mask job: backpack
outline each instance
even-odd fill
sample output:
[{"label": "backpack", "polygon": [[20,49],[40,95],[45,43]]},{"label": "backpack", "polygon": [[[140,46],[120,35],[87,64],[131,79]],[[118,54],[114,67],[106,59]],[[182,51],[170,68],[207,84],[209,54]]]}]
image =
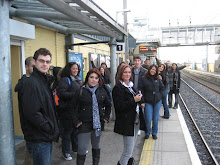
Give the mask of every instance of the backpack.
[{"label": "backpack", "polygon": [[[56,107],[59,106],[59,95],[56,87],[53,92],[54,103]],[[71,81],[69,77],[66,77],[68,81],[69,85],[71,85]]]}]

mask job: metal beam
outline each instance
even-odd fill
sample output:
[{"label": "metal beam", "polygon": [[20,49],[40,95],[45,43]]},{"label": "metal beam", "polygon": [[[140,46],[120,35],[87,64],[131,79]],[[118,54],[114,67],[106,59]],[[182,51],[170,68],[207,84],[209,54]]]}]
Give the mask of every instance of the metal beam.
[{"label": "metal beam", "polygon": [[1,72],[0,81],[0,164],[3,165],[15,165],[15,149],[14,138],[13,117],[12,98],[12,94],[11,73],[11,67],[10,48],[9,15],[9,9],[10,5],[9,1],[5,0],[2,0],[0,4],[0,58],[0,68]]},{"label": "metal beam", "polygon": [[63,14],[56,12],[41,11],[37,10],[37,11],[32,10],[20,9],[16,9],[11,7],[10,10],[10,16],[21,17],[32,17],[39,18],[50,19],[63,20],[72,21],[76,21],[78,20],[69,17]]},{"label": "metal beam", "polygon": [[119,38],[121,37],[117,35],[111,31],[92,20],[88,17],[84,15],[80,12],[67,4],[64,1],[60,0],[38,0],[42,3],[45,4],[50,7],[55,9],[60,12],[70,17],[75,19],[84,24],[110,37],[114,37]]},{"label": "metal beam", "polygon": [[49,28],[59,31],[60,33],[69,34],[77,33],[82,34],[87,34],[98,35],[102,36],[105,35],[101,33],[96,31],[85,30],[72,28],[68,28],[64,26],[57,24],[47,20],[40,18],[23,17],[20,17],[23,19],[31,22],[37,25],[39,25]]},{"label": "metal beam", "polygon": [[101,8],[100,8],[92,2],[87,0],[71,0],[75,3],[76,3],[88,11],[109,26],[117,31],[117,32],[122,33],[127,36],[128,34],[125,29],[120,26],[115,20],[111,18],[108,14],[101,10]]}]

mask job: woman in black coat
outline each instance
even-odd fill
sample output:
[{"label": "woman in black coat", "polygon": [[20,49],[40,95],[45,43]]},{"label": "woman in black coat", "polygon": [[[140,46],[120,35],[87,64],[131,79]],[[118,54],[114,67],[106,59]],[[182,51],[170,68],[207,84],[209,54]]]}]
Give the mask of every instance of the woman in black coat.
[{"label": "woman in black coat", "polygon": [[116,84],[113,89],[112,93],[116,116],[114,131],[115,132],[123,136],[124,146],[124,150],[118,163],[118,165],[124,165],[131,164],[133,161],[132,155],[139,128],[143,130],[145,130],[144,126],[145,126],[144,120],[143,118],[142,111],[139,111],[139,106],[138,102],[141,100],[142,94],[138,93],[137,95],[137,91],[133,88],[133,84],[131,80],[132,78],[132,74],[131,69],[129,65],[125,64],[126,65],[122,66],[118,73],[116,77]]},{"label": "woman in black coat", "polygon": [[89,143],[91,140],[92,148],[93,165],[98,165],[100,158],[100,149],[101,127],[103,122],[107,123],[109,120],[111,109],[111,104],[109,100],[108,96],[104,88],[102,88],[103,84],[99,70],[93,67],[87,74],[84,84],[80,90],[79,105],[78,109],[75,112],[75,124],[79,131],[78,138],[77,165],[83,165],[85,161],[87,151],[89,147]]},{"label": "woman in black coat", "polygon": [[178,98],[180,86],[180,76],[181,78],[180,72],[176,63],[174,63],[173,62],[172,67],[169,73],[169,83],[170,91],[168,95],[169,99],[168,98],[169,102],[169,108],[172,108],[172,95],[175,94],[175,101],[173,109],[177,109],[178,107]]},{"label": "woman in black coat", "polygon": [[59,98],[59,107],[58,109],[59,113],[58,113],[62,131],[62,151],[63,155],[66,160],[72,160],[72,158],[70,154],[70,143],[72,140],[72,148],[73,152],[77,152],[77,136],[76,129],[75,129],[73,121],[74,117],[74,109],[76,109],[78,104],[79,95],[80,87],[82,83],[82,82],[79,76],[80,69],[78,64],[74,62],[69,62],[62,71],[61,74],[61,78],[57,89]]}]

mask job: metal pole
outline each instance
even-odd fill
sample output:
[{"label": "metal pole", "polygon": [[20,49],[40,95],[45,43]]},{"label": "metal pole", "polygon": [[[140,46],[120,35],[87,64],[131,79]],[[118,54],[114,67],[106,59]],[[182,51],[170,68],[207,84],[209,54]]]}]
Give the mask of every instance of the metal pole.
[{"label": "metal pole", "polygon": [[0,70],[1,74],[0,79],[0,129],[0,164],[3,165],[15,165],[15,148],[14,137],[13,120],[12,101],[11,70],[10,46],[10,42],[9,21],[9,11],[10,3],[6,0],[2,0],[0,3]]},{"label": "metal pole", "polygon": [[[129,50],[128,45],[128,36],[124,35],[125,37],[125,61],[126,63],[128,58],[129,60],[128,48]],[[128,12],[124,11],[124,28],[126,32],[128,32],[127,25],[127,13]],[[123,8],[124,10],[127,9],[127,0],[123,0]]]},{"label": "metal pole", "polygon": [[[116,47],[117,43],[116,42],[116,38],[112,38],[112,36],[109,43],[110,47],[110,51],[111,63],[110,62],[111,68],[111,80],[112,90],[115,84],[115,80],[116,68]],[[112,109],[112,117],[114,121],[115,119],[115,112],[113,107]]]},{"label": "metal pole", "polygon": [[208,68],[208,45],[206,45],[206,71],[208,72],[209,71]]}]

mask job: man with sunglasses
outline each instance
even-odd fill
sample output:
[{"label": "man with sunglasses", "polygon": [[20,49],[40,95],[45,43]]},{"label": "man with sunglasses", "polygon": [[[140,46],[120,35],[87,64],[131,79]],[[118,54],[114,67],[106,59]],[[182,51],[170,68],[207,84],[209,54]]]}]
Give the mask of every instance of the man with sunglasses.
[{"label": "man with sunglasses", "polygon": [[44,48],[39,48],[35,53],[33,58],[35,62],[35,64],[32,75],[30,77],[24,84],[25,88],[23,88],[22,104],[23,110],[22,112],[24,117],[23,120],[24,126],[23,131],[26,142],[27,151],[28,151],[33,159],[33,165],[50,165],[52,156],[52,142],[58,140],[59,132],[57,121],[55,114],[53,99],[52,94],[50,87],[51,83],[51,77],[47,73],[49,69],[52,55],[51,55],[50,51]]}]

